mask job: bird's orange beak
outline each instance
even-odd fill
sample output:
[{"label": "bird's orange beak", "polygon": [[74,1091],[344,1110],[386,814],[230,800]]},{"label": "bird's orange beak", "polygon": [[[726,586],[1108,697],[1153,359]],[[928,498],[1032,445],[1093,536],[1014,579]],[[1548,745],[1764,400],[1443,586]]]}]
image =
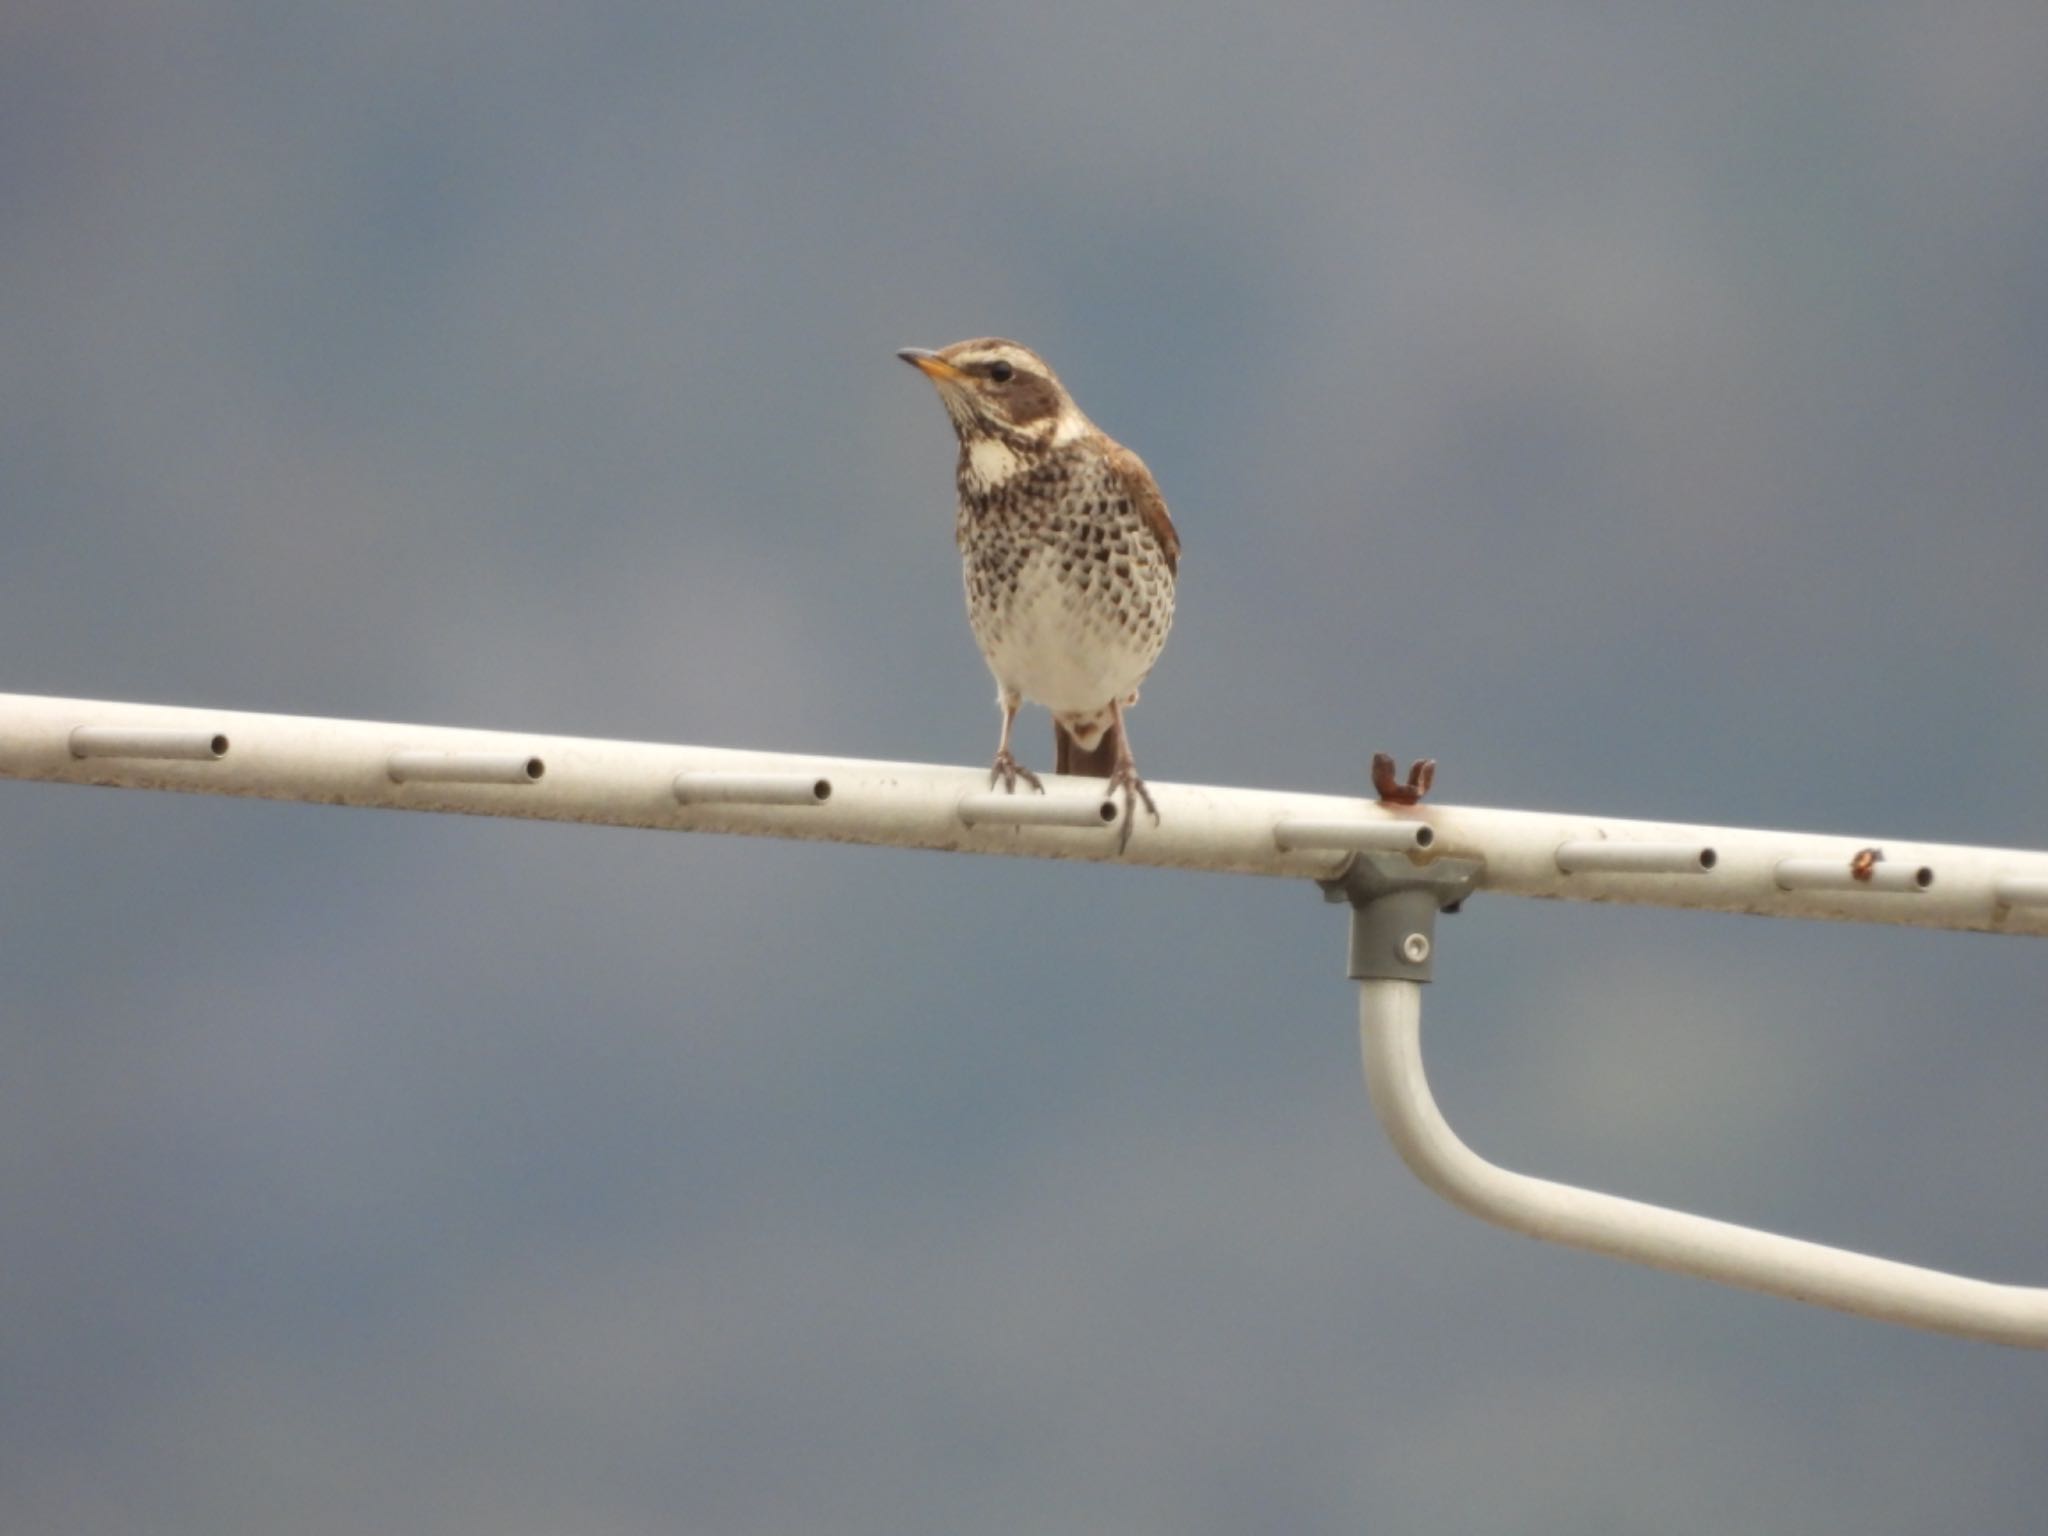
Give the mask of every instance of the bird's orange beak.
[{"label": "bird's orange beak", "polygon": [[897,356],[918,369],[936,381],[957,381],[965,379],[967,375],[935,352],[920,348],[907,348],[898,352]]}]

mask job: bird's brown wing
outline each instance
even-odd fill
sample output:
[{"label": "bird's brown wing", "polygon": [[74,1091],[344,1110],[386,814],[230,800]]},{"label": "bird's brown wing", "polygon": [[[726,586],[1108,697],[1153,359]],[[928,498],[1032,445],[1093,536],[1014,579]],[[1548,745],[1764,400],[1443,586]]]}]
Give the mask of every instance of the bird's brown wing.
[{"label": "bird's brown wing", "polygon": [[1144,526],[1157,540],[1169,572],[1176,574],[1180,549],[1178,537],[1164,500],[1150,471],[1137,454],[1112,442],[1108,456],[1111,470],[1140,516]]}]

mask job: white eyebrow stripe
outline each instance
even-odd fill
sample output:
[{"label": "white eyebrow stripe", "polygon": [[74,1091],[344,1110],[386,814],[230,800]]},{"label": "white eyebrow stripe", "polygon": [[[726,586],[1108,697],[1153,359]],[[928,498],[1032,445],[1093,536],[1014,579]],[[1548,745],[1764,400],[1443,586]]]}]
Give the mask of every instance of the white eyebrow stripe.
[{"label": "white eyebrow stripe", "polygon": [[984,366],[997,361],[1006,361],[1020,371],[1043,372],[1045,366],[1019,349],[1007,347],[987,349],[979,349],[958,354],[952,361],[959,367]]}]

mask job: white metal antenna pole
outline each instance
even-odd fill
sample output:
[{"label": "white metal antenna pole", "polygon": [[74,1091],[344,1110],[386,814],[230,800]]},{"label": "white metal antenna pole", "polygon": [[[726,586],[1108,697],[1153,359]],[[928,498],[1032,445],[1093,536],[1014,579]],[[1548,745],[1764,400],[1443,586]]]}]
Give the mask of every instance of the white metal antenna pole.
[{"label": "white metal antenna pole", "polygon": [[428,811],[1318,879],[1336,876],[1356,853],[1393,852],[1420,863],[1450,856],[1479,862],[1478,887],[1499,894],[2040,936],[2048,935],[2048,853],[1434,804],[1395,810],[1370,798],[1153,782],[1160,823],[1143,818],[1121,850],[1116,802],[1103,799],[1100,781],[1049,778],[1047,795],[990,793],[986,769],[0,693],[0,777],[386,809]]},{"label": "white metal antenna pole", "polygon": [[1398,811],[1362,798],[1154,783],[1161,820],[1136,827],[1127,851],[1099,782],[1055,778],[1047,795],[992,795],[978,769],[0,694],[0,778],[844,842],[1312,878],[1353,907],[1351,976],[1361,979],[1362,1039],[1373,1101],[1403,1157],[1434,1189],[1482,1217],[1549,1240],[1899,1323],[2015,1344],[2048,1346],[2048,1291],[1993,1284],[1859,1255],[1512,1173],[1480,1160],[1451,1132],[1430,1096],[1420,1060],[1418,983],[1428,978],[1436,913],[1475,892],[2035,935],[2048,934],[2048,854],[1434,805]]},{"label": "white metal antenna pole", "polygon": [[1460,1139],[1442,1115],[1425,1077],[1420,1042],[1420,982],[1404,979],[1367,979],[1358,983],[1364,1074],[1379,1120],[1409,1168],[1442,1197],[1485,1220],[1551,1242],[1907,1326],[2019,1346],[2048,1347],[2048,1290],[1983,1281],[1812,1243],[1509,1171],[1481,1158]]}]

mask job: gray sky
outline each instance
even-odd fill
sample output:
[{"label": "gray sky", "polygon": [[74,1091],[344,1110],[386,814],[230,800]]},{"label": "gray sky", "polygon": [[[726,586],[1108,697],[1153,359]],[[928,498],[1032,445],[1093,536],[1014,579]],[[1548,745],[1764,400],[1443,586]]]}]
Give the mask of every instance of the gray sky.
[{"label": "gray sky", "polygon": [[[0,687],[18,691],[981,763],[998,722],[960,607],[945,419],[894,349],[1005,333],[1048,355],[1092,416],[1154,466],[1186,544],[1178,626],[1133,726],[1150,777],[1347,791],[1375,748],[1439,757],[1443,800],[2023,846],[2047,844],[2048,634],[2048,16],[2035,4],[780,6],[64,2],[0,13]],[[2041,1363],[1541,1248],[1440,1206],[1396,1165],[1358,1086],[1340,915],[1283,884],[0,784],[0,1526],[11,1532],[983,1532],[2023,1530],[2048,1498]],[[2023,942],[1521,904],[1491,898],[1445,929],[1426,1035],[1446,1108],[1479,1150],[1532,1170],[1990,1278],[2048,1282],[2043,949]]]}]

